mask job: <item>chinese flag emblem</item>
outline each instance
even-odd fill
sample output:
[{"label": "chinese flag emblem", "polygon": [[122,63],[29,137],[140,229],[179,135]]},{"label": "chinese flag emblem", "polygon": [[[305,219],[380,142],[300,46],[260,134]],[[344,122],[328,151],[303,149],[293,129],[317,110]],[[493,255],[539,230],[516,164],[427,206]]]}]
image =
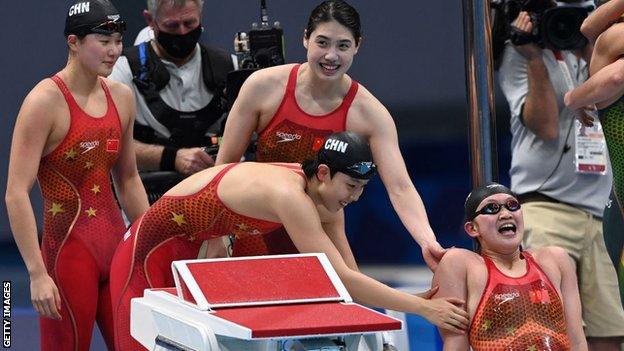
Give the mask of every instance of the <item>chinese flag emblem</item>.
[{"label": "chinese flag emblem", "polygon": [[119,139],[108,139],[106,143],[106,151],[109,152],[118,152],[119,150]]},{"label": "chinese flag emblem", "polygon": [[324,140],[324,138],[319,137],[315,137],[313,141],[312,150],[316,152],[316,151],[320,150],[323,144]]},{"label": "chinese flag emblem", "polygon": [[543,289],[537,289],[529,291],[529,294],[531,302],[535,304],[536,303],[545,303],[549,304],[551,301],[547,290],[542,288]]}]

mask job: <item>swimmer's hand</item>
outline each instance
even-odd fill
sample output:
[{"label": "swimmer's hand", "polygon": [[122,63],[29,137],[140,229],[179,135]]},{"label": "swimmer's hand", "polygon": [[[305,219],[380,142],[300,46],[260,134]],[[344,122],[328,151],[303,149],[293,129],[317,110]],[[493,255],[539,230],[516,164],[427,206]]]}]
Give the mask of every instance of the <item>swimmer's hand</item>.
[{"label": "swimmer's hand", "polygon": [[465,334],[469,326],[469,318],[468,314],[464,309],[465,302],[461,299],[452,297],[448,297],[444,298],[438,298],[426,300],[424,304],[424,311],[420,314],[430,322],[440,328],[445,329],[460,334]]},{"label": "swimmer's hand", "polygon": [[30,290],[31,288],[31,300],[35,309],[41,316],[60,320],[61,318],[60,312],[61,306],[61,301],[58,289],[51,277],[46,273],[41,273],[31,277]]},{"label": "swimmer's hand", "polygon": [[434,241],[435,242],[425,244],[421,246],[423,258],[424,258],[425,262],[431,271],[434,272],[443,256],[447,251],[447,249],[442,248],[438,242]]}]

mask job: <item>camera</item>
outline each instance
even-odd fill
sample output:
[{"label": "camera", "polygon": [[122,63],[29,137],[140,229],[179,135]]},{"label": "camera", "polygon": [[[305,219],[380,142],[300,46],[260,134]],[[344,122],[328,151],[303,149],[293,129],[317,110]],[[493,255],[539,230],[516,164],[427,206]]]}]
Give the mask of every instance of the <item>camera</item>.
[{"label": "camera", "polygon": [[235,37],[234,46],[240,69],[253,69],[264,68],[284,64],[284,37],[282,29],[277,21],[272,25],[269,24],[268,13],[266,4],[266,0],[261,0],[261,23],[252,22],[252,28],[248,33],[244,32],[238,32]]},{"label": "camera", "polygon": [[278,21],[271,25],[269,23],[266,0],[261,0],[261,10],[260,23],[252,23],[252,29],[248,32],[237,32],[234,39],[234,46],[238,64],[237,70],[231,72],[227,75],[226,82],[226,90],[227,100],[232,104],[236,99],[243,83],[252,73],[260,69],[284,64],[285,63],[283,30]]},{"label": "camera", "polygon": [[[580,31],[581,25],[590,12],[594,9],[593,1],[564,1],[557,2],[550,0],[495,0],[491,2],[493,11],[498,11],[493,14],[495,45],[509,38],[514,45],[522,45],[533,42],[543,48],[554,50],[569,50],[580,49],[587,45],[587,40]],[[534,28],[531,33],[522,32],[510,25],[517,17],[522,10],[528,12]]]}]

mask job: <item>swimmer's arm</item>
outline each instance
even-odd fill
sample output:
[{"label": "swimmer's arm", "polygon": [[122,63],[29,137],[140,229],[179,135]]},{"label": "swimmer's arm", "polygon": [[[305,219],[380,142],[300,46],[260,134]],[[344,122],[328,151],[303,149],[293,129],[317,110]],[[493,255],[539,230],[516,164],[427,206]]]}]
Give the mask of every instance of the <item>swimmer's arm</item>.
[{"label": "swimmer's arm", "polygon": [[617,21],[618,21],[624,12],[624,0],[612,0],[600,6],[591,14],[586,18],[581,26],[581,31],[586,38],[592,43],[594,43],[600,34],[606,30],[610,26]]},{"label": "swimmer's arm", "polygon": [[[432,287],[438,287],[438,290],[434,297],[454,297],[467,300],[467,271],[468,263],[466,259],[466,254],[460,249],[450,249],[441,260],[434,274],[432,283]],[[458,334],[439,328],[444,344],[444,350],[469,350],[469,343],[468,334]]]},{"label": "swimmer's arm", "polygon": [[445,251],[439,244],[429,223],[424,204],[408,174],[404,160],[399,148],[396,127],[388,111],[381,103],[371,96],[370,101],[365,108],[360,109],[365,114],[366,130],[360,134],[369,135],[369,141],[375,162],[377,165],[379,174],[386,188],[393,206],[401,221],[410,234],[421,247],[425,261],[431,270],[434,270]]},{"label": "swimmer's arm", "polygon": [[602,68],[581,85],[566,94],[564,98],[564,102],[569,109],[574,110],[582,108],[589,105],[599,104],[603,102],[608,102],[624,94],[624,59],[618,59],[618,60]]},{"label": "swimmer's arm", "polygon": [[331,216],[331,219],[322,223],[323,229],[334,245],[339,252],[348,267],[358,272],[359,270],[351,249],[346,235],[344,217],[344,211],[342,210]]},{"label": "swimmer's arm", "polygon": [[556,247],[551,247],[549,255],[556,261],[561,273],[561,279],[560,288],[569,338],[572,346],[571,350],[578,351],[584,351],[588,350],[587,344],[582,325],[582,319],[581,304],[575,268],[571,257],[563,249]]},{"label": "swimmer's arm", "polygon": [[456,305],[461,305],[461,301],[453,300],[426,300],[420,297],[395,290],[359,272],[349,268],[336,248],[323,230],[317,210],[312,201],[303,191],[290,191],[275,199],[269,200],[275,212],[284,226],[298,250],[304,253],[322,252],[326,254],[333,267],[352,297],[361,303],[378,307],[422,315],[434,324],[458,331],[466,328],[467,322],[466,313]]},{"label": "swimmer's arm", "polygon": [[222,140],[217,157],[216,165],[239,162],[245,151],[251,139],[253,133],[257,128],[260,115],[259,103],[265,99],[266,89],[271,89],[264,86],[260,71],[251,75],[242,86],[238,95],[228,115]]},{"label": "swimmer's arm", "polygon": [[[29,195],[37,176],[39,164],[42,157],[47,140],[54,127],[53,117],[55,114],[50,112],[50,105],[58,102],[48,96],[49,92],[40,86],[45,83],[40,83],[26,98],[19,112],[15,125],[11,147],[5,200],[11,229],[17,245],[25,264],[31,280],[31,300],[36,311],[41,315],[54,318],[60,318],[60,296],[54,283],[48,274],[41,253],[37,233],[37,227],[34,212]],[[50,211],[48,207],[43,211]]]},{"label": "swimmer's arm", "polygon": [[126,86],[119,83],[110,84],[111,90],[115,92],[116,103],[122,122],[122,140],[120,141],[119,156],[113,169],[112,173],[120,203],[130,221],[137,219],[149,206],[146,193],[138,173],[133,141],[133,131],[135,111],[135,102],[134,97],[130,89]]}]

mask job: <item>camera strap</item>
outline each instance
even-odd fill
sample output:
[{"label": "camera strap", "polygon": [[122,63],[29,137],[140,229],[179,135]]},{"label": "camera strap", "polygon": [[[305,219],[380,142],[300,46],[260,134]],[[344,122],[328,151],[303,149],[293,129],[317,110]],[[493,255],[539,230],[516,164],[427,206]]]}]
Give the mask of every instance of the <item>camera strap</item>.
[{"label": "camera strap", "polygon": [[[572,111],[575,117],[573,121],[574,125],[575,147],[575,172],[583,174],[593,174],[602,175],[606,174],[607,166],[607,148],[603,130],[595,110],[578,109],[580,110]],[[553,52],[557,61],[558,66],[563,78],[568,92],[577,87],[572,77],[570,70],[561,52],[557,50]],[[583,125],[579,120],[584,112],[594,118],[593,125],[591,127]]]}]

